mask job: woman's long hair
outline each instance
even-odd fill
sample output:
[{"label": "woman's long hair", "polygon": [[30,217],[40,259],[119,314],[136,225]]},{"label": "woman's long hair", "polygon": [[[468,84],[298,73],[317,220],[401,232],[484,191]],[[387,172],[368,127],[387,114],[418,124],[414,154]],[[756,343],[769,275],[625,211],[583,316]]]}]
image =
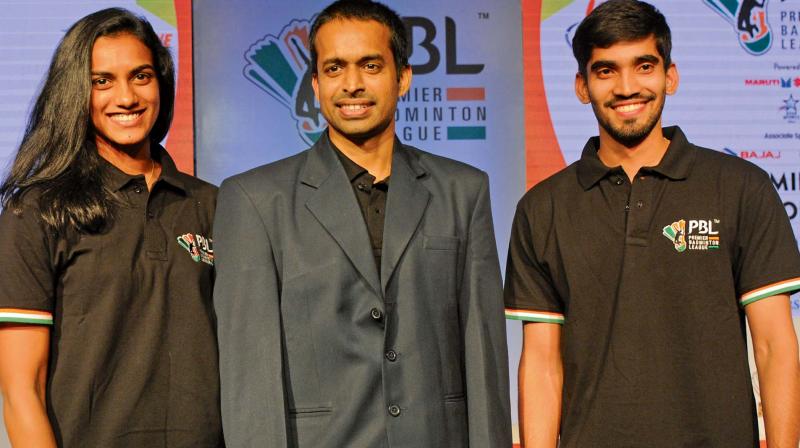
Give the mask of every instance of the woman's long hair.
[{"label": "woman's long hair", "polygon": [[115,206],[113,193],[105,187],[102,162],[94,144],[94,131],[91,118],[91,60],[94,43],[98,37],[130,34],[139,39],[152,52],[160,95],[160,111],[149,136],[151,142],[160,142],[166,135],[172,119],[175,92],[174,67],[172,58],[147,20],[121,8],[109,8],[91,14],[79,20],[69,29],[56,50],[40,93],[31,112],[23,138],[8,176],[0,186],[0,200],[4,207],[16,207],[26,190],[32,187],[40,188],[39,206],[42,218],[55,232],[62,233],[70,229],[85,233],[97,232],[112,218]]}]

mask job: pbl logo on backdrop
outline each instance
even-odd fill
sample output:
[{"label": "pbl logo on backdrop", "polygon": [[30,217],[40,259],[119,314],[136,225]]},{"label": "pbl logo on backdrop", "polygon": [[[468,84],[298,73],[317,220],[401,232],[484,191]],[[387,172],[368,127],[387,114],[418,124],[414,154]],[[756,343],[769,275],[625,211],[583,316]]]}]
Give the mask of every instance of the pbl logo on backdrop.
[{"label": "pbl logo on backdrop", "polygon": [[730,23],[737,35],[740,44],[744,50],[753,55],[760,55],[766,53],[772,45],[772,33],[767,18],[767,6],[768,0],[704,0],[704,3],[719,14]]},{"label": "pbl logo on backdrop", "polygon": [[[311,86],[312,72],[310,65],[309,34],[313,18],[306,20],[293,20],[276,35],[268,35],[252,44],[245,53],[246,64],[243,73],[246,78],[287,108],[297,124],[298,134],[304,142],[310,145],[316,141],[327,126]],[[400,98],[395,116],[398,123],[397,131],[404,141],[466,140],[485,140],[487,113],[485,105],[485,88],[481,86],[459,87],[437,86],[412,86],[408,94]],[[441,50],[434,44],[438,29],[430,19],[422,17],[403,17],[412,45],[410,57],[414,52],[414,30],[423,32],[422,40],[416,45],[425,53],[426,62],[411,66],[415,75],[430,74],[437,69],[442,61]],[[457,56],[456,23],[451,17],[445,17],[444,65],[446,74],[475,75],[483,71],[484,65],[460,63]]]}]

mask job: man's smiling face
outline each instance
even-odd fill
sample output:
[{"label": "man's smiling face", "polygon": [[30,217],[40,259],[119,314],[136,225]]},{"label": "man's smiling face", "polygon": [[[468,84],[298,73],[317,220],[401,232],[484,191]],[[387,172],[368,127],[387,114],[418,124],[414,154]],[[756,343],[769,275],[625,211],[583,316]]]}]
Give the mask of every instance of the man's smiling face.
[{"label": "man's smiling face", "polygon": [[321,26],[315,40],[318,57],[317,73],[311,81],[320,104],[322,112],[329,125],[329,133],[333,141],[342,138],[353,141],[363,141],[386,135],[394,136],[394,115],[398,98],[408,90],[411,76],[410,68],[402,69],[399,78],[390,44],[390,29],[377,21],[367,20],[335,19]]},{"label": "man's smiling face", "polygon": [[671,95],[676,91],[678,83],[677,69],[673,64],[665,69],[664,62],[657,49],[655,36],[650,36],[644,39],[636,41],[619,42],[607,48],[595,48],[587,65],[586,76],[577,74],[575,86],[577,97],[585,104],[590,103],[600,126],[601,136],[605,134],[625,146],[633,146],[645,139],[660,122],[666,95]]}]

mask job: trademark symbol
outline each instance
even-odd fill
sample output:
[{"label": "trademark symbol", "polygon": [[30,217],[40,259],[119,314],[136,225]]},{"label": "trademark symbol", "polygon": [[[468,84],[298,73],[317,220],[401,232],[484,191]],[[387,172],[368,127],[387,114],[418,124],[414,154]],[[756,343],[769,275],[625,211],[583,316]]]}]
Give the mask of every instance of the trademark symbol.
[{"label": "trademark symbol", "polygon": [[719,219],[715,219],[713,220],[715,224],[719,224],[720,222],[720,220]]},{"label": "trademark symbol", "polygon": [[484,20],[489,19],[490,16],[488,12],[478,12],[478,18]]}]

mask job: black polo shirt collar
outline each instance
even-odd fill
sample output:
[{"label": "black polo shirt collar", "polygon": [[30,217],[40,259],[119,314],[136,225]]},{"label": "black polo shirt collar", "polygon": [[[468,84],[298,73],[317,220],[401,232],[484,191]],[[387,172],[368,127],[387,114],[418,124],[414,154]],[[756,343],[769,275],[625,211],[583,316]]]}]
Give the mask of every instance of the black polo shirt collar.
[{"label": "black polo shirt collar", "polygon": [[[174,162],[164,148],[160,145],[156,144],[151,147],[152,157],[156,162],[161,164],[161,173],[157,182],[163,182],[172,186],[185,193],[186,187]],[[129,175],[101,157],[101,163],[105,170],[108,185],[112,191],[117,192],[121,190],[131,182],[144,177],[143,175]],[[95,150],[97,146],[92,142],[87,142],[87,146]]]},{"label": "black polo shirt collar", "polygon": [[345,155],[332,143],[330,143],[330,147],[334,150],[338,157],[344,169],[348,179],[351,183],[355,183],[356,180],[363,175],[368,172],[367,170],[356,163],[349,158]]},{"label": "black polo shirt collar", "polygon": [[[643,168],[643,170],[660,174],[667,178],[674,180],[682,180],[687,178],[690,172],[696,156],[696,148],[688,142],[683,132],[676,126],[663,128],[664,136],[671,141],[663,158],[657,166]],[[579,182],[584,190],[588,190],[601,180],[610,174],[623,172],[621,166],[613,167],[606,166],[599,158],[597,154],[599,147],[599,137],[594,137],[589,139],[583,149],[581,157],[577,164],[577,174]]]}]

